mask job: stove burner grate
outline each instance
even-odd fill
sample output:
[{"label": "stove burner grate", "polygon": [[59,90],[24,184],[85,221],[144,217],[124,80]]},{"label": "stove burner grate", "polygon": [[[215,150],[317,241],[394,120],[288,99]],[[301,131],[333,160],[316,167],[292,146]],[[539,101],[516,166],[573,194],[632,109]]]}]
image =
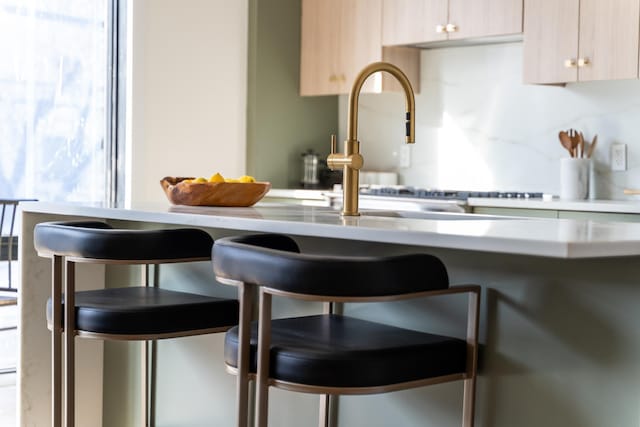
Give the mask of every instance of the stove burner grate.
[{"label": "stove burner grate", "polygon": [[465,201],[469,198],[498,198],[521,199],[543,199],[543,192],[521,192],[509,191],[505,192],[499,191],[470,191],[425,189],[413,187],[406,187],[400,186],[398,187],[380,187],[360,188],[360,195],[382,196],[433,199],[458,200]]}]

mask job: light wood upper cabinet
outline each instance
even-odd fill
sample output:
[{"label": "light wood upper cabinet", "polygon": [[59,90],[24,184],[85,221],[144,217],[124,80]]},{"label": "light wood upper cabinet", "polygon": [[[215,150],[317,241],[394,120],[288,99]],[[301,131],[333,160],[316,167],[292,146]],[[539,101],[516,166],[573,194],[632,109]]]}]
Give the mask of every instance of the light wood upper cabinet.
[{"label": "light wood upper cabinet", "polygon": [[449,40],[517,34],[522,32],[523,8],[523,0],[383,0],[383,45],[399,45],[418,44],[444,40]]},{"label": "light wood upper cabinet", "polygon": [[443,31],[436,32],[436,27],[445,27],[448,19],[448,0],[383,0],[383,27],[382,44],[388,46],[414,44],[447,39],[447,33]]},{"label": "light wood upper cabinet", "polygon": [[595,80],[632,79],[638,77],[638,62],[640,19],[640,0],[526,0],[525,6],[523,75],[525,83],[538,83],[545,84]]},{"label": "light wood upper cabinet", "polygon": [[578,80],[583,81],[619,79],[630,79],[638,77],[638,62],[640,27],[640,0],[580,0],[580,36],[578,60],[582,59],[589,62],[578,69]]},{"label": "light wood upper cabinet", "polygon": [[[418,49],[398,48],[383,48],[381,43],[382,25],[382,0],[302,0],[300,90],[301,95],[319,95],[348,94],[357,73],[369,63],[383,60],[391,62],[401,68],[410,79],[417,93],[419,76],[419,53]],[[388,84],[391,80],[375,74],[369,78],[363,87],[363,92],[380,92],[386,90],[397,90],[397,86]]]},{"label": "light wood upper cabinet", "polygon": [[515,34],[522,33],[523,29],[523,0],[449,0],[449,18],[448,23],[455,25],[456,30],[448,32],[449,39],[473,38]]}]

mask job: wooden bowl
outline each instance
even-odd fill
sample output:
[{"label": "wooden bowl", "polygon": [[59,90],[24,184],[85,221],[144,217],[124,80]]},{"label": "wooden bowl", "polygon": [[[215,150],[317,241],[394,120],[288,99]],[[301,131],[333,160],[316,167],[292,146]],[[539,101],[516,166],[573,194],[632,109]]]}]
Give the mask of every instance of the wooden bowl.
[{"label": "wooden bowl", "polygon": [[160,182],[170,203],[177,205],[206,206],[245,207],[251,206],[260,200],[269,190],[272,185],[268,182],[238,183],[232,182],[223,182],[215,183],[211,182],[199,183],[184,181],[193,178],[189,177],[165,177]]}]

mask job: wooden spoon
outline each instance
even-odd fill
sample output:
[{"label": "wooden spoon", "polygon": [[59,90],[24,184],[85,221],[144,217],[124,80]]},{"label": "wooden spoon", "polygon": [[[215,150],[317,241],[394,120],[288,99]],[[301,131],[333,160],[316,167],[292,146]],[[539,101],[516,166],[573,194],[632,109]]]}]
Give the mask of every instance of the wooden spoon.
[{"label": "wooden spoon", "polygon": [[572,157],[578,157],[578,148],[580,140],[580,137],[578,132],[574,129],[570,129],[569,131],[569,135],[571,139],[571,149]]},{"label": "wooden spoon", "polygon": [[571,157],[573,157],[573,149],[571,137],[569,135],[566,131],[560,131],[559,134],[559,138],[562,146],[570,153]]}]

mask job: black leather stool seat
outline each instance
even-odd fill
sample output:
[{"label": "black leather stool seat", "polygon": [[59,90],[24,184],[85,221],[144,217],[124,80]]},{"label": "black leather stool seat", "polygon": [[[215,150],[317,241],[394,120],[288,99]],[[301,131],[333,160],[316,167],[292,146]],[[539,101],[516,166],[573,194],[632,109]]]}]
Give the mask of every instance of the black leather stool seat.
[{"label": "black leather stool seat", "polygon": [[[272,320],[269,378],[302,384],[335,387],[367,387],[388,385],[458,373],[466,373],[466,344],[464,340],[409,330],[345,316],[331,315],[312,316]],[[227,332],[225,339],[225,363],[237,368],[238,338],[238,328],[234,327]],[[252,328],[250,359],[250,371],[256,373],[257,326],[254,321]]]},{"label": "black leather stool seat", "polygon": [[[132,335],[160,334],[220,328],[237,323],[239,305],[237,300],[225,299],[149,287],[125,287],[75,292],[76,318],[76,329],[96,333]],[[47,303],[47,321],[50,328],[52,323],[51,298]]]},{"label": "black leather stool seat", "polygon": [[204,230],[183,228],[177,229],[143,230],[114,229],[106,223],[97,221],[69,221],[58,223],[43,223],[35,226],[34,243],[36,250],[45,253],[54,253],[61,256],[103,260],[120,260],[137,261],[152,260],[156,263],[164,261],[197,258],[210,258],[213,239]]}]

